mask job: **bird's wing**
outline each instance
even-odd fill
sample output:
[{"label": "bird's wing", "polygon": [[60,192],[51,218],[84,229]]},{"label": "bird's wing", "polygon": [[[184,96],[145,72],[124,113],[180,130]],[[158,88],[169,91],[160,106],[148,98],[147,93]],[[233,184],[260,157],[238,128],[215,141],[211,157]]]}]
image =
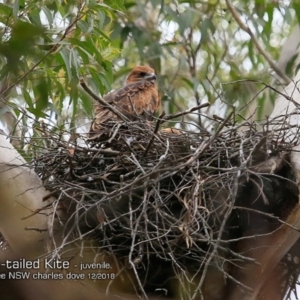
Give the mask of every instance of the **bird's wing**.
[{"label": "bird's wing", "polygon": [[160,104],[160,100],[158,94],[157,89],[154,83],[149,81],[140,81],[135,83],[129,84],[111,94],[107,95],[104,100],[111,104],[122,113],[127,117],[132,120],[136,119],[140,117],[147,120],[151,120],[154,114],[158,108]]},{"label": "bird's wing", "polygon": [[[157,89],[154,83],[149,81],[140,81],[135,83],[129,84],[119,89],[104,96],[103,100],[112,106],[131,121],[140,119],[152,121],[153,120],[153,116],[160,104],[160,101]],[[95,107],[95,117],[93,122],[92,122],[89,135],[94,136],[96,132],[100,133],[108,121],[122,121],[118,115],[105,106],[99,103],[97,103]]]}]

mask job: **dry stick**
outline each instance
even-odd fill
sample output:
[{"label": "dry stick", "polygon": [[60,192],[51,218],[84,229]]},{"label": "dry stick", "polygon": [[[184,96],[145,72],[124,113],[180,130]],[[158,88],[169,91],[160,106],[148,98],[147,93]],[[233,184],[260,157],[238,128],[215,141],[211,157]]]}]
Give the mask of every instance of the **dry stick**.
[{"label": "dry stick", "polygon": [[184,111],[169,115],[162,119],[160,124],[161,124],[169,120],[182,116],[189,114],[194,111],[198,110],[202,108],[210,106],[210,104],[208,103],[203,103],[203,104],[196,106],[190,109]]},{"label": "dry stick", "polygon": [[[239,179],[238,173],[234,179],[232,193],[230,199],[231,197],[230,202],[226,211],[224,217],[220,226],[220,229],[218,233],[217,240],[213,245],[213,248],[205,264],[200,281],[196,289],[195,290],[191,300],[195,299],[197,295],[197,291],[200,291],[203,285],[205,277],[209,267],[210,263],[213,259],[217,253],[218,249],[221,239],[222,235],[224,232],[225,226],[231,214],[237,194],[238,190],[238,177]],[[232,115],[232,111],[231,114],[227,117],[225,121],[227,122],[229,119],[228,117]],[[252,291],[251,287],[248,287],[248,290]],[[227,123],[222,123],[225,125]],[[245,285],[244,285],[241,283],[243,286],[247,286]]]},{"label": "dry stick", "polygon": [[80,84],[85,91],[95,100],[111,111],[121,119],[125,122],[128,121],[128,118],[124,116],[121,112],[116,109],[111,105],[98,96],[88,87],[83,79],[80,79]]},{"label": "dry stick", "polygon": [[[289,101],[291,101],[297,108],[299,107],[299,103],[295,101],[292,97],[280,91],[268,84],[264,83],[262,83],[265,87],[269,88],[273,91],[277,93]],[[296,90],[297,86],[295,82],[295,87],[294,87]]]},{"label": "dry stick", "polygon": [[[224,247],[220,245],[218,245],[218,249],[219,248],[223,251],[230,254],[231,255],[237,258],[238,258],[243,261],[247,261],[247,262],[260,265],[255,259],[242,255],[239,253],[235,252],[227,247]],[[257,238],[257,236],[252,236],[252,238]],[[214,240],[211,241],[214,242]],[[222,242],[222,240],[219,241]]]},{"label": "dry stick", "polygon": [[151,139],[145,151],[144,156],[144,158],[147,154],[150,148],[150,147],[154,140],[156,134],[158,130],[160,125],[165,122],[172,119],[189,114],[194,111],[198,110],[202,108],[210,106],[210,104],[209,103],[206,103],[199,105],[190,109],[186,110],[185,111],[169,115],[165,117],[164,118],[165,113],[163,110],[163,112],[159,117],[156,123],[156,128],[155,126],[154,134]]},{"label": "dry stick", "polygon": [[[271,232],[266,233],[262,234],[255,234],[247,236],[243,236],[239,238],[235,238],[227,240],[220,240],[220,243],[225,244],[229,244],[235,242],[251,240],[254,240],[258,238],[263,238],[267,237],[271,235],[280,229],[276,229]],[[216,239],[212,239],[209,241],[213,242],[217,241]],[[260,263],[256,262],[257,265],[261,265]],[[253,259],[251,260],[255,261],[257,260]]]},{"label": "dry stick", "polygon": [[233,114],[233,110],[224,120],[220,125],[215,133],[208,141],[201,150],[202,143],[200,146],[196,151],[192,158],[190,159],[198,158],[209,146],[218,136],[221,131],[227,123],[232,116]]},{"label": "dry stick", "polygon": [[263,215],[276,220],[280,223],[291,228],[292,229],[296,230],[296,231],[300,232],[300,229],[284,221],[278,217],[270,213],[266,213],[258,210],[245,207],[238,206],[234,206],[233,209],[237,209],[250,211],[258,214]]},{"label": "dry stick", "polygon": [[154,130],[153,135],[150,141],[147,146],[143,156],[144,157],[146,156],[155,138],[156,133],[157,133],[161,123],[162,123],[163,119],[162,119],[165,115],[165,111],[163,111],[159,117],[156,123],[155,129]]},{"label": "dry stick", "polygon": [[97,153],[103,154],[107,154],[111,155],[116,156],[120,154],[120,151],[116,151],[111,149],[112,148],[103,149],[83,148],[85,147],[76,146],[76,150],[78,151],[85,152],[93,152],[99,154]]},{"label": "dry stick", "polygon": [[239,281],[228,273],[228,272],[223,271],[225,270],[220,269],[221,272],[223,272],[224,278],[228,278],[232,280],[232,281],[238,285],[239,285],[249,292],[252,292],[253,290],[247,286],[245,285],[240,281]]},{"label": "dry stick", "polygon": [[234,7],[229,0],[225,0],[228,8],[230,11],[233,17],[236,21],[242,30],[249,34],[250,37],[260,54],[264,57],[275,72],[283,79],[284,79],[285,83],[288,84],[291,82],[290,78],[280,69],[268,54],[262,47],[256,37],[250,29],[241,19],[238,13]]},{"label": "dry stick", "polygon": [[108,141],[108,143],[111,143],[115,137],[119,130],[121,126],[121,125],[122,124],[118,123],[116,128],[113,133],[111,137]]},{"label": "dry stick", "polygon": [[[289,101],[290,101],[297,107],[299,107],[299,103],[295,101],[292,97],[287,94],[285,94],[279,90],[275,88],[269,84],[267,84],[264,82],[258,80],[252,79],[249,79],[245,80],[237,80],[230,83],[236,83],[242,82],[241,83],[245,82],[249,82],[258,83],[264,85],[265,88],[268,88],[275,92],[279,95],[280,95]],[[295,82],[295,90],[297,87],[297,82]],[[241,110],[245,108],[247,105],[247,104],[241,108]],[[225,83],[222,85],[226,85],[229,84],[229,83]],[[252,98],[255,99],[255,98],[256,97]]]},{"label": "dry stick", "polygon": [[[137,272],[136,267],[133,260],[132,261],[132,257],[135,247],[135,243],[136,243],[138,227],[140,226],[140,221],[143,215],[142,213],[137,216],[136,220],[133,220],[133,213],[132,204],[130,200],[129,202],[130,221],[131,237],[132,239],[131,244],[130,251],[128,255],[128,261],[133,270],[134,273],[140,289],[144,297],[144,299],[148,299],[147,295],[143,287],[140,277]],[[147,201],[146,202],[147,188],[144,192],[143,211],[147,210],[146,209]]]}]

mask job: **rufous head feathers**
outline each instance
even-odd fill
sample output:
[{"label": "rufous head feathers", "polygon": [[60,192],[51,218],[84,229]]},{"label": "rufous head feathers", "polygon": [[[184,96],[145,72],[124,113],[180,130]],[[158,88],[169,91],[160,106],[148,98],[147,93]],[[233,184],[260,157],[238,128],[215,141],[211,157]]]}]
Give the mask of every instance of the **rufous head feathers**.
[{"label": "rufous head feathers", "polygon": [[128,76],[127,79],[126,83],[129,84],[139,81],[144,80],[156,80],[156,76],[154,71],[155,70],[147,66],[138,66],[134,68]]}]

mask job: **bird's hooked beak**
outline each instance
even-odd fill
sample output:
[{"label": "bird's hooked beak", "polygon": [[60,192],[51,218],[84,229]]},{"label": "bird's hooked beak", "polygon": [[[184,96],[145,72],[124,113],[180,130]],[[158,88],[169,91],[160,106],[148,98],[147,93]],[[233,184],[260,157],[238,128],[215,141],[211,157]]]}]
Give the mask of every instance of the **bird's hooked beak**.
[{"label": "bird's hooked beak", "polygon": [[147,80],[156,80],[157,78],[157,76],[153,73],[147,73],[147,74],[144,78]]}]

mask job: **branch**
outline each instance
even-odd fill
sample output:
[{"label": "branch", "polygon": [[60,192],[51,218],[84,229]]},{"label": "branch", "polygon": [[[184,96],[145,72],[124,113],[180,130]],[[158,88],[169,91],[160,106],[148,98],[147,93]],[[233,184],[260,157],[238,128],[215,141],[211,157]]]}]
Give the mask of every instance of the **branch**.
[{"label": "branch", "polygon": [[237,11],[234,7],[229,0],[225,0],[228,8],[234,18],[242,30],[249,34],[250,37],[259,52],[267,61],[271,67],[277,74],[280,77],[284,80],[286,84],[289,84],[291,81],[289,77],[280,69],[268,54],[262,47],[254,34],[250,29],[241,19]]},{"label": "branch", "polygon": [[[4,136],[0,135],[0,188],[1,192],[0,203],[0,230],[14,252],[25,257],[32,257],[45,253],[45,247],[44,240],[49,235],[40,233],[36,231],[26,231],[26,228],[46,228],[48,219],[45,214],[37,214],[25,220],[21,218],[35,211],[42,206],[42,198],[46,195],[46,191],[37,175],[25,165],[26,163],[17,151],[13,147]],[[49,199],[53,201],[55,199]]]},{"label": "branch", "polygon": [[[249,294],[245,294],[239,287],[233,289],[228,299],[235,300],[249,300],[264,299],[257,296],[263,291],[265,283],[270,279],[270,275],[278,264],[281,259],[299,238],[299,231],[293,229],[292,227],[299,228],[300,224],[300,207],[298,204],[287,218],[282,226],[268,237],[261,238],[247,243],[248,242],[243,243],[240,249],[241,253],[249,253],[248,255],[256,260],[260,265],[254,264],[256,265],[245,263],[242,268],[239,268],[235,276],[235,277],[240,279],[243,284],[253,289],[253,293]],[[289,226],[285,225],[289,224]]]},{"label": "branch", "polygon": [[164,118],[165,112],[164,110],[159,117],[156,123],[155,129],[154,130],[153,135],[145,151],[143,156],[145,157],[147,154],[154,140],[155,136],[159,129],[160,125],[161,124],[163,119],[162,120],[163,116]]},{"label": "branch", "polygon": [[202,104],[187,110],[173,114],[167,116],[162,119],[161,124],[169,120],[182,116],[189,114],[194,111],[198,110],[202,108],[210,106],[210,104],[208,103],[204,103]]}]

